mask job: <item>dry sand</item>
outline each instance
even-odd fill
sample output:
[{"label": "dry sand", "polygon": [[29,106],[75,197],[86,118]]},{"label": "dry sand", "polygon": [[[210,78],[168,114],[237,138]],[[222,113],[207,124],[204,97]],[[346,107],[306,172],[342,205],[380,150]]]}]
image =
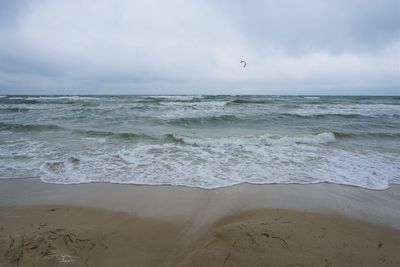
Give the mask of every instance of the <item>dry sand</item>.
[{"label": "dry sand", "polygon": [[85,207],[69,206],[45,206],[13,206],[0,208],[0,240],[1,266],[167,266],[400,266],[400,231],[334,215],[312,213],[275,209],[259,209],[223,218],[210,226],[207,230],[188,239],[182,228],[175,224],[161,220],[145,218],[132,214]]}]

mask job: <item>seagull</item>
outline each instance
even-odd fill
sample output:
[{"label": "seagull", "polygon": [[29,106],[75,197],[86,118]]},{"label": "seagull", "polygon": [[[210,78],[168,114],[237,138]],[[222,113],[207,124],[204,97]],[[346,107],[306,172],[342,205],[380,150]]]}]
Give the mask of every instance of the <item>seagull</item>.
[{"label": "seagull", "polygon": [[246,61],[242,60],[241,59],[240,63],[243,63],[243,68],[245,68],[247,64]]}]

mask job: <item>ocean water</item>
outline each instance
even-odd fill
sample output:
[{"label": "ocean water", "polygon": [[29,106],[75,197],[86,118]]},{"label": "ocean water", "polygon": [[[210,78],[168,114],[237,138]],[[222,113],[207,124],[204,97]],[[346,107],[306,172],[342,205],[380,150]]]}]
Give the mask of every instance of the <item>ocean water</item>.
[{"label": "ocean water", "polygon": [[200,96],[0,96],[0,178],[40,177],[43,182],[65,184],[95,182],[159,185],[163,184],[207,188],[223,187],[246,182],[260,184],[283,183],[299,183],[304,184],[326,182],[351,185],[373,189],[386,189],[392,184],[400,184],[400,97],[278,96]]}]

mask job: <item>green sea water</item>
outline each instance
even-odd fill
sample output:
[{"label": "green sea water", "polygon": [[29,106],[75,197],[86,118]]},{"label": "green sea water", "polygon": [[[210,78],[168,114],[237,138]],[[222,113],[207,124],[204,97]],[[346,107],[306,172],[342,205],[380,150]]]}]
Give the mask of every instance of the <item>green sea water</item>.
[{"label": "green sea water", "polygon": [[208,188],[223,187],[245,182],[261,184],[280,183],[312,183],[327,182],[353,185],[373,189],[383,189],[400,182],[400,97],[312,96],[228,96],[187,95],[183,96],[0,96],[0,178],[39,177],[43,182],[56,183],[67,183],[105,182],[155,185],[164,184]]}]

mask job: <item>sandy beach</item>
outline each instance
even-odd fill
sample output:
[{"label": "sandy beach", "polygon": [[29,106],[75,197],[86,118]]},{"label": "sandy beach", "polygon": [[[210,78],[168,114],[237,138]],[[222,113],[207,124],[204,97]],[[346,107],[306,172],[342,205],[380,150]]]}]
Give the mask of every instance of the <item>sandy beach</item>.
[{"label": "sandy beach", "polygon": [[5,179],[0,181],[0,247],[2,258],[0,266],[399,266],[400,260],[397,252],[400,245],[400,186],[394,186],[384,191],[369,190],[353,187],[330,184],[300,185],[253,185],[247,184],[212,190],[167,186],[143,186],[97,183],[70,185],[45,184],[36,179]]}]

